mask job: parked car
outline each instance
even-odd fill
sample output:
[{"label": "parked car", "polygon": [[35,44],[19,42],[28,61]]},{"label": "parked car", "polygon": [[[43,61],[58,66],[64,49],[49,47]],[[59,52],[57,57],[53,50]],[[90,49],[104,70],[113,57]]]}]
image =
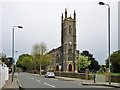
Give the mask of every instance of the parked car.
[{"label": "parked car", "polygon": [[47,78],[51,77],[55,78],[55,76],[54,72],[46,72],[45,76],[44,74],[45,78]]}]

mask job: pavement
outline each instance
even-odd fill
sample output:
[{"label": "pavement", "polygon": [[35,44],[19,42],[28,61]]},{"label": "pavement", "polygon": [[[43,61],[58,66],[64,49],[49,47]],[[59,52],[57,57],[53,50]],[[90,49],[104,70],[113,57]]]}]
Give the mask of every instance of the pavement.
[{"label": "pavement", "polygon": [[119,88],[120,90],[120,84],[118,83],[111,83],[111,84],[110,86],[108,82],[99,82],[93,83],[83,82],[82,85],[93,86],[103,86],[110,87]]},{"label": "pavement", "polygon": [[14,75],[13,82],[12,81],[12,74],[13,73],[9,74],[9,78],[5,83],[5,84],[2,89],[2,90],[7,89],[19,89],[18,81],[16,72]]},{"label": "pavement", "polygon": [[[100,82],[96,81],[94,84],[94,80],[87,80],[79,79],[80,81],[82,81],[82,85],[91,86],[104,86],[109,87],[120,88],[120,83],[116,83],[112,82],[110,86],[109,83],[110,82]],[[75,78],[74,78],[60,77],[56,76],[56,78],[61,78],[66,80],[79,80],[77,79]]]},{"label": "pavement", "polygon": [[[91,86],[102,86],[111,87],[120,88],[120,83],[116,83],[112,82],[110,86],[109,83],[110,82],[98,82],[97,80],[95,84],[94,81],[95,80],[87,80],[79,79],[81,81],[82,81],[82,85]],[[56,78],[60,78],[65,80],[79,80],[77,79],[75,78],[62,77],[56,76]]]},{"label": "pavement", "polygon": [[95,83],[93,82],[89,82],[91,83],[87,82],[81,84],[83,85],[96,86],[104,86],[109,87],[120,88],[120,83],[111,82],[111,84],[110,86],[108,81],[107,83],[105,80],[105,75],[96,75]]}]

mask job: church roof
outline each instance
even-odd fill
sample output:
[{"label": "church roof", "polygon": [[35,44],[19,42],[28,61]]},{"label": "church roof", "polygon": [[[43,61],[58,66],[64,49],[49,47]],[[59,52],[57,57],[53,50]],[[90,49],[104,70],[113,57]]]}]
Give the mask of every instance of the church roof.
[{"label": "church roof", "polygon": [[49,54],[57,50],[61,49],[62,46],[57,47],[59,48],[53,49],[48,52]]}]

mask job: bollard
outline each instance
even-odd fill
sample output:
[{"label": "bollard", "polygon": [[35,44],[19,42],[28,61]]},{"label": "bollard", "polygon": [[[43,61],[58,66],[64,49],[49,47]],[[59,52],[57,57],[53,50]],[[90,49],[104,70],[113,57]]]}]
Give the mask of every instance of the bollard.
[{"label": "bollard", "polygon": [[110,81],[109,80],[109,70],[110,69],[106,68],[106,82]]}]

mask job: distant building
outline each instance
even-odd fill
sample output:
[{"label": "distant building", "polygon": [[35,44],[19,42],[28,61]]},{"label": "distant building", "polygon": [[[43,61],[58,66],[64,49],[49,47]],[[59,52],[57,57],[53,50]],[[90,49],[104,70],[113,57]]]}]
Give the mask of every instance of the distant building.
[{"label": "distant building", "polygon": [[62,12],[61,23],[61,46],[55,49],[52,49],[49,53],[53,58],[52,66],[49,68],[53,68],[54,71],[60,71],[59,67],[60,68],[61,65],[61,71],[66,72],[75,72],[77,71],[77,67],[75,61],[77,59],[79,55],[79,51],[77,50],[76,49],[76,14],[74,9],[74,15],[73,13],[74,18],[73,19],[70,14],[70,17],[67,17],[67,9],[65,9],[65,17],[64,19],[63,14]]}]

